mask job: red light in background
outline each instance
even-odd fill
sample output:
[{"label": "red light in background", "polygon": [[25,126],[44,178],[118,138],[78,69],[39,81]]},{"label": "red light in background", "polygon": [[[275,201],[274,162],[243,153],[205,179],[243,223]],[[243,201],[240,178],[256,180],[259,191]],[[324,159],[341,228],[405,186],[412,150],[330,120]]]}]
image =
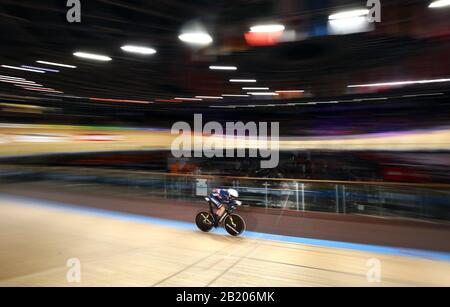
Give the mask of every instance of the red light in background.
[{"label": "red light in background", "polygon": [[280,90],[275,92],[278,93],[278,94],[280,98],[285,99],[298,98],[303,96],[304,95],[304,91],[302,90]]},{"label": "red light in background", "polygon": [[281,39],[283,35],[283,31],[280,31],[276,32],[249,32],[245,33],[245,38],[248,45],[253,46],[266,46],[275,45],[280,42]]}]

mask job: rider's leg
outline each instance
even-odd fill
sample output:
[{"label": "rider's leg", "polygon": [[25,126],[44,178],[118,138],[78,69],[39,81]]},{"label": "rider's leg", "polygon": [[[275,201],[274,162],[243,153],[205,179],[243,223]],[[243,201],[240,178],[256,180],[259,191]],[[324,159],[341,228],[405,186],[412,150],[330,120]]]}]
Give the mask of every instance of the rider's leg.
[{"label": "rider's leg", "polygon": [[211,201],[216,207],[217,208],[214,214],[215,214],[215,226],[217,227],[219,223],[218,222],[222,214],[224,213],[225,209],[224,205],[222,204],[221,203],[218,199],[211,195],[210,199]]},{"label": "rider's leg", "polygon": [[216,214],[219,220],[220,220],[220,219],[223,215],[224,214],[226,209],[225,205],[222,205],[216,212]]}]

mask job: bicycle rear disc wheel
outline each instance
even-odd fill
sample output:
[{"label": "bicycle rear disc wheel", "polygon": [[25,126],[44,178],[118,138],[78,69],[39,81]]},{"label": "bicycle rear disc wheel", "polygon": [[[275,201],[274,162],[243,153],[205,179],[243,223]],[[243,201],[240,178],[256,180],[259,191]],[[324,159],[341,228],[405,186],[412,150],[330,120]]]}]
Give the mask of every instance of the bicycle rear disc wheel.
[{"label": "bicycle rear disc wheel", "polygon": [[214,226],[214,219],[210,212],[203,211],[198,213],[195,220],[196,220],[196,224],[199,229],[204,232],[209,232]]}]

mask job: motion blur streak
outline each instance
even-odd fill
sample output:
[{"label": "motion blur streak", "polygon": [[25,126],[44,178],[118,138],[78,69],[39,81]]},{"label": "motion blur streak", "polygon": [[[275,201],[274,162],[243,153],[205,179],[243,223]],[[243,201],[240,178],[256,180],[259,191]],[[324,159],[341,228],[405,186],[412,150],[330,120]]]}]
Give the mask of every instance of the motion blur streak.
[{"label": "motion blur streak", "polygon": [[57,63],[45,61],[36,61],[37,63],[49,65],[54,66],[56,66],[68,68],[73,68],[71,69],[77,68],[77,67],[73,65],[69,65],[65,64]]},{"label": "motion blur streak", "polygon": [[44,68],[32,66],[26,65],[22,65],[21,67],[29,69],[39,70],[48,72],[52,72],[56,73],[60,72],[59,70]]},{"label": "motion blur streak", "polygon": [[432,2],[429,6],[431,8],[440,8],[448,6],[450,6],[450,0],[436,0]]},{"label": "motion blur streak", "polygon": [[7,65],[1,65],[1,67],[10,69],[26,71],[31,72],[41,73],[45,73],[45,71],[41,70],[26,68],[13,66]]},{"label": "motion blur streak", "polygon": [[84,52],[76,52],[72,54],[77,57],[88,59],[100,61],[106,61],[104,62],[110,61],[113,59],[108,56],[95,54]]},{"label": "motion blur streak", "polygon": [[[67,8],[63,1],[0,0],[0,221],[0,286],[82,286],[101,285],[190,286],[450,286],[450,0],[397,0],[393,1],[307,0],[178,0],[162,1],[132,0],[72,1]],[[222,225],[213,228],[216,211],[204,199],[217,188],[234,198]],[[67,260],[81,260],[82,278],[78,284],[67,280]],[[382,267],[375,279],[367,272]]]},{"label": "motion blur streak", "polygon": [[[130,150],[169,149],[174,137],[169,131],[154,132],[136,129],[118,130],[98,129],[100,128],[68,126],[22,125],[18,127],[4,128],[0,127],[0,136],[9,143],[9,146],[0,146],[0,155],[7,156],[53,152],[51,153],[104,151],[113,150]],[[414,131],[399,133],[385,133],[369,135],[338,137],[302,138],[280,137],[280,150],[342,150],[346,151],[357,150],[380,150],[389,151],[422,150],[430,151],[450,149],[450,129],[428,131]],[[16,136],[58,133],[63,130],[69,138],[61,142],[53,142],[52,147],[41,147],[37,148],[32,144],[27,145],[22,139],[16,140]],[[101,131],[106,135],[119,135],[123,138],[118,141],[113,140],[112,144],[81,144],[77,142],[77,135],[85,133],[97,133]],[[202,142],[217,144],[218,148],[230,148],[223,136],[202,136]],[[234,143],[235,148],[258,148],[266,143],[256,140],[246,139]],[[186,136],[186,142],[190,141],[190,136]]]},{"label": "motion blur streak", "polygon": [[149,101],[133,100],[117,99],[99,98],[91,97],[93,98],[89,98],[90,100],[95,101],[112,102],[117,102],[130,103],[147,104],[152,103]]},{"label": "motion blur streak", "polygon": [[369,84],[351,85],[346,86],[350,88],[363,87],[377,87],[388,86],[409,85],[420,84],[435,83],[450,82],[450,79],[446,78],[442,78],[444,79],[423,80],[415,81],[405,81],[391,82],[379,83]]}]

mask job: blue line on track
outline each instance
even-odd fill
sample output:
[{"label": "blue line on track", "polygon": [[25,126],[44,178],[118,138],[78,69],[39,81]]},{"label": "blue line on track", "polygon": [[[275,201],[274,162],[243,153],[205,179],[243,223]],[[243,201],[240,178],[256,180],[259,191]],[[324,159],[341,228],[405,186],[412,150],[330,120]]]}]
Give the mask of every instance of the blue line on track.
[{"label": "blue line on track", "polygon": [[[242,237],[284,242],[331,248],[352,250],[397,256],[408,257],[416,257],[450,262],[450,253],[424,250],[390,247],[374,245],[354,243],[297,237],[246,231]],[[192,223],[172,220],[145,216],[108,210],[77,206],[77,205],[37,199],[0,193],[0,200],[17,202],[21,205],[30,206],[37,206],[50,208],[68,212],[112,218],[127,221],[152,224],[186,230],[197,231],[194,221]],[[224,229],[216,229],[215,233],[223,235],[227,235]]]}]

